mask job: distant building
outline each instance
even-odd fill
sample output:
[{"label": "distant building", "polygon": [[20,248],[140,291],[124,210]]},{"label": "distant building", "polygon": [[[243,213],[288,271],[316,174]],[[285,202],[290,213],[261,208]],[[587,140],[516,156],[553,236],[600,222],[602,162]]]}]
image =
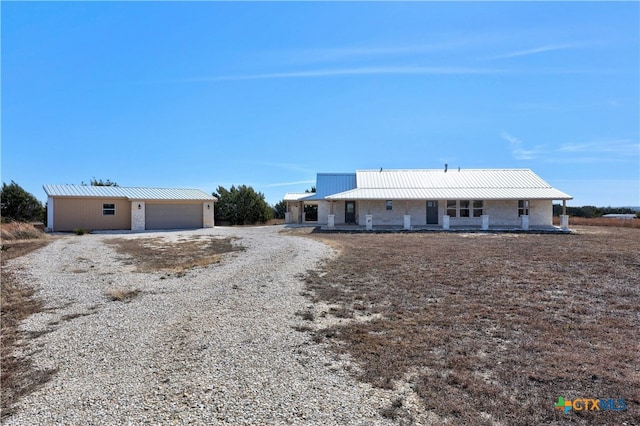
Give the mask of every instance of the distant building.
[{"label": "distant building", "polygon": [[47,225],[50,231],[71,231],[77,228],[89,230],[139,230],[205,228],[214,226],[214,202],[218,200],[211,195],[196,189],[126,187],[70,185],[43,185],[44,190],[48,197],[47,206]]},{"label": "distant building", "polygon": [[[318,173],[315,193],[287,193],[284,198],[287,204],[286,223],[307,223],[304,212],[305,205],[317,205],[317,224],[330,228],[342,225],[355,225],[371,229],[375,227],[401,227],[407,229],[427,228],[474,227],[485,229],[492,227],[517,227],[525,229],[532,227],[553,227],[553,200],[563,200],[563,210],[571,196],[552,187],[529,169],[448,169],[432,170],[361,170],[354,173]],[[568,228],[568,218],[564,210],[562,228]]]},{"label": "distant building", "polygon": [[606,218],[610,218],[619,219],[628,220],[636,218],[636,215],[634,214],[606,214],[601,217]]}]

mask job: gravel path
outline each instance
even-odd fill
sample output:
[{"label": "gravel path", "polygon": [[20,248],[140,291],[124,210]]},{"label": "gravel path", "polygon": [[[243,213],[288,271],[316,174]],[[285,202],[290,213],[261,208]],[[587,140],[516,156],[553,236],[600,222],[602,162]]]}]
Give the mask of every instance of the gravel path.
[{"label": "gravel path", "polygon": [[[25,348],[39,368],[58,368],[52,380],[20,402],[16,414],[2,422],[9,425],[26,424],[383,424],[390,422],[379,415],[379,410],[391,404],[384,392],[355,381],[344,369],[345,363],[325,347],[312,342],[308,334],[292,328],[305,322],[296,314],[310,304],[300,293],[303,286],[298,276],[332,252],[327,246],[308,239],[278,234],[279,226],[254,228],[219,228],[189,231],[137,234],[66,236],[31,254],[13,261],[15,266],[24,268],[19,274],[22,280],[35,286],[49,309],[30,318],[23,324],[27,331],[45,333],[30,340]],[[182,276],[135,272],[104,241],[111,238],[135,238],[146,237],[183,238],[191,235],[217,235],[238,237],[237,243],[246,247],[245,251],[229,254],[221,264],[193,270]],[[140,294],[128,302],[116,302],[105,297],[105,292],[116,287],[141,290]]]}]

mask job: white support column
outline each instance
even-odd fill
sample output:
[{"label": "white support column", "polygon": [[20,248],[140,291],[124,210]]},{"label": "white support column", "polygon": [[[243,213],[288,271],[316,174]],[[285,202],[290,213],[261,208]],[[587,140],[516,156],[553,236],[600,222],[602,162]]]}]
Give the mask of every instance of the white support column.
[{"label": "white support column", "polygon": [[489,215],[481,215],[482,225],[482,230],[488,230],[489,228]]},{"label": "white support column", "polygon": [[213,201],[207,201],[203,203],[203,228],[214,228],[214,205]]},{"label": "white support column", "polygon": [[335,216],[334,214],[330,214],[329,216],[328,214],[328,228],[331,229],[335,229]]},{"label": "white support column", "polygon": [[369,214],[368,213],[365,217],[366,231],[367,229],[369,231],[373,229],[373,215]]},{"label": "white support column", "polygon": [[409,230],[411,229],[411,215],[405,214],[403,218],[404,218],[403,225],[404,225],[404,229]]},{"label": "white support column", "polygon": [[521,218],[521,228],[524,230],[529,230],[529,216],[527,215],[522,215]]},{"label": "white support column", "polygon": [[443,221],[442,226],[443,230],[449,230],[450,228],[450,216],[448,215],[443,215]]},{"label": "white support column", "polygon": [[561,223],[561,229],[564,230],[568,230],[569,228],[569,215],[564,214],[566,215],[560,215]]},{"label": "white support column", "polygon": [[141,201],[131,200],[131,230],[136,231],[140,231],[145,230],[145,202]]},{"label": "white support column", "polygon": [[50,231],[55,231],[54,218],[54,200],[52,197],[48,197],[47,202],[47,229]]}]

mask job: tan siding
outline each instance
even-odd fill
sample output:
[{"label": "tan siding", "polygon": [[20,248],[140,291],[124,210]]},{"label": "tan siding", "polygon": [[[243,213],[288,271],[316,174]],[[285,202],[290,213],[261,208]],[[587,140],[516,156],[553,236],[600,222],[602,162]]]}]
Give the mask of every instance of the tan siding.
[{"label": "tan siding", "polygon": [[[54,231],[71,231],[77,228],[82,228],[88,230],[127,230],[131,229],[131,209],[129,201],[122,199],[90,198],[64,198],[56,197],[53,199],[54,209]],[[103,216],[102,212],[103,204],[115,204],[116,210],[116,214],[112,216]]]}]

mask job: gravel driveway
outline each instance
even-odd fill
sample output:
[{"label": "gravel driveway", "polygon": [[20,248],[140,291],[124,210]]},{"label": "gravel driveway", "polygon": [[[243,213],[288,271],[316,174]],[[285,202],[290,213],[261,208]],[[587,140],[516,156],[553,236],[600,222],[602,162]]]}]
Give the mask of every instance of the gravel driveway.
[{"label": "gravel driveway", "polygon": [[[17,413],[2,423],[8,424],[309,424],[384,424],[389,421],[379,415],[379,410],[390,403],[384,392],[355,381],[345,370],[344,363],[325,347],[312,342],[308,334],[292,328],[305,322],[294,313],[306,309],[309,303],[300,293],[304,287],[298,276],[332,253],[326,245],[308,239],[278,234],[279,226],[252,228],[218,228],[189,231],[114,235],[108,234],[61,237],[45,248],[13,261],[15,266],[22,266],[21,279],[35,287],[49,309],[28,319],[23,327],[28,331],[45,333],[30,340],[24,351],[31,354],[38,368],[58,368],[52,380],[19,403]],[[137,238],[146,237],[183,238],[193,235],[215,235],[235,237],[247,250],[226,255],[222,263],[190,271],[184,276],[136,272],[104,241],[113,238]],[[140,294],[128,302],[111,301],[104,292],[117,287],[139,289]]]}]

